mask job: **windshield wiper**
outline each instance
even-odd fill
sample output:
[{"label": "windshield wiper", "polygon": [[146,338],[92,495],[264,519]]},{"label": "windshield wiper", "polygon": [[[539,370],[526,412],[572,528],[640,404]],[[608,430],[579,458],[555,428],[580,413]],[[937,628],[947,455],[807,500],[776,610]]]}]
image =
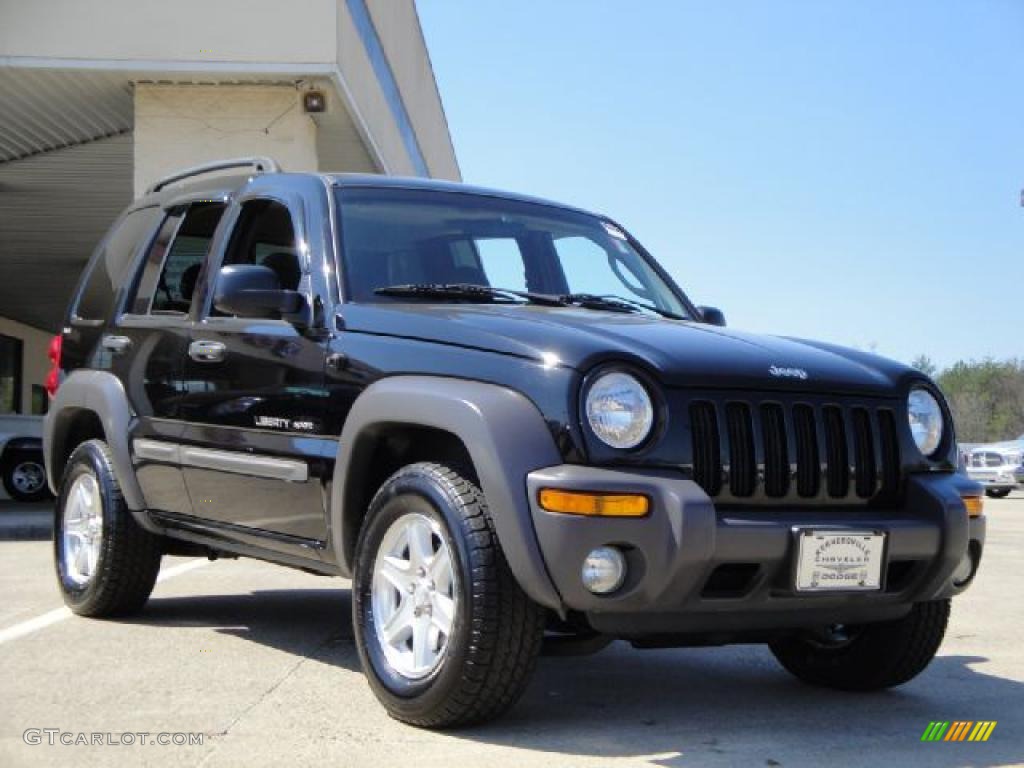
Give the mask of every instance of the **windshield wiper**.
[{"label": "windshield wiper", "polygon": [[465,300],[485,302],[497,301],[528,302],[552,306],[564,306],[565,302],[558,296],[472,284],[457,283],[453,284],[405,284],[388,286],[376,289],[374,293],[387,296],[399,296],[428,299],[432,298]]},{"label": "windshield wiper", "polygon": [[688,318],[673,312],[665,310],[653,305],[616,295],[599,295],[583,293],[575,293],[558,296],[566,304],[576,304],[583,307],[623,312],[651,311],[668,318],[684,320]]},{"label": "windshield wiper", "polygon": [[400,284],[378,288],[373,292],[379,295],[429,299],[445,299],[484,302],[526,302],[555,307],[565,307],[576,305],[584,308],[626,313],[634,313],[640,311],[651,311],[672,319],[689,319],[683,316],[646,303],[614,295],[601,295],[582,293],[563,294],[559,295],[509,289],[465,283],[421,284]]}]

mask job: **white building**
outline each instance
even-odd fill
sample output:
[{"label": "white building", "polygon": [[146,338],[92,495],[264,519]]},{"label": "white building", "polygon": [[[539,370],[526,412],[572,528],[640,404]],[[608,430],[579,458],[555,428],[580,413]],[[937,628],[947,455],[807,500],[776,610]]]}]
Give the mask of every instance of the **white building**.
[{"label": "white building", "polygon": [[[119,212],[153,180],[171,170],[219,158],[258,155],[273,156],[285,170],[364,171],[460,180],[460,173],[413,0],[48,0],[0,0],[0,412],[33,413],[45,408],[46,349],[50,336],[59,329],[66,304],[90,251]],[[322,94],[323,111],[317,111],[309,92]]]}]

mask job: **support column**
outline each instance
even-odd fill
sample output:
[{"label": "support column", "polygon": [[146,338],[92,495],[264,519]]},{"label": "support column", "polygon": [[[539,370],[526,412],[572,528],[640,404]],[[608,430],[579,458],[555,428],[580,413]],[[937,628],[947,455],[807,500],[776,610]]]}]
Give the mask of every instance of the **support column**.
[{"label": "support column", "polygon": [[317,128],[312,119],[302,111],[301,92],[288,85],[237,85],[137,84],[135,88],[134,124],[134,192],[137,197],[158,178],[179,169],[215,160],[241,156],[263,155],[273,157],[286,172],[316,171],[318,167],[316,144]]}]

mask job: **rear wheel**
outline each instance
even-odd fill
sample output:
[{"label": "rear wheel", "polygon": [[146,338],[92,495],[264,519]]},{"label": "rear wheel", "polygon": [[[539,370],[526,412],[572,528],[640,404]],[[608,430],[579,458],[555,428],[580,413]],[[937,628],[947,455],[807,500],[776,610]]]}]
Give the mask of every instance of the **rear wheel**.
[{"label": "rear wheel", "polygon": [[372,690],[392,717],[413,725],[439,728],[481,722],[499,715],[514,704],[524,690],[540,650],[544,626],[544,611],[525,595],[513,577],[499,545],[484,496],[468,473],[437,464],[420,463],[403,468],[384,483],[372,502],[358,542],[353,587],[353,619],[358,650]]},{"label": "rear wheel", "polygon": [[41,454],[15,452],[5,460],[2,470],[2,480],[5,491],[14,500],[26,502],[34,502],[44,500],[50,496],[47,486],[45,469]]},{"label": "rear wheel", "polygon": [[990,489],[986,490],[986,494],[991,498],[1003,498],[1007,497],[1011,493],[1010,489]]},{"label": "rear wheel", "polygon": [[770,649],[784,668],[804,682],[814,685],[850,691],[869,691],[897,686],[907,682],[922,672],[934,657],[942,642],[950,613],[950,599],[916,604],[908,615],[896,621],[856,626],[837,625],[817,632],[778,640],[770,644]]},{"label": "rear wheel", "polygon": [[67,464],[57,505],[54,543],[57,576],[65,602],[75,614],[96,617],[130,614],[142,608],[152,590],[160,567],[161,547],[159,538],[141,528],[126,505],[112,463],[108,446],[100,440],[91,440],[77,447]]}]

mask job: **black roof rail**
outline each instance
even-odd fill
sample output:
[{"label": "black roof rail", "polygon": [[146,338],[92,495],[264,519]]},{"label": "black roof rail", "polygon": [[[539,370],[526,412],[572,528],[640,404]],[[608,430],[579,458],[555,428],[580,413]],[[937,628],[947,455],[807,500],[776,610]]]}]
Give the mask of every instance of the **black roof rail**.
[{"label": "black roof rail", "polygon": [[242,157],[209,162],[181,170],[159,179],[146,190],[147,195],[157,192],[170,184],[195,176],[207,173],[234,168],[251,167],[259,172],[268,173],[276,173],[282,170],[276,161],[270,157],[254,156],[252,157]]}]

